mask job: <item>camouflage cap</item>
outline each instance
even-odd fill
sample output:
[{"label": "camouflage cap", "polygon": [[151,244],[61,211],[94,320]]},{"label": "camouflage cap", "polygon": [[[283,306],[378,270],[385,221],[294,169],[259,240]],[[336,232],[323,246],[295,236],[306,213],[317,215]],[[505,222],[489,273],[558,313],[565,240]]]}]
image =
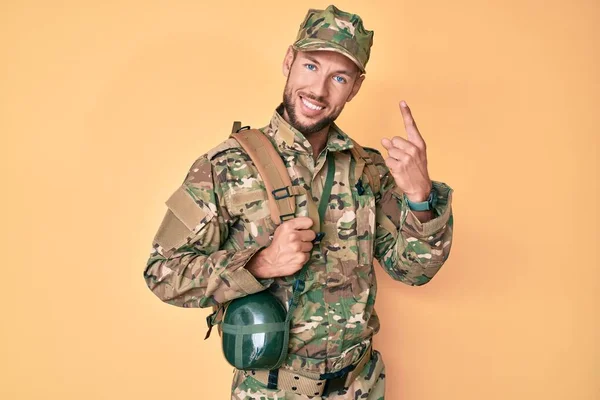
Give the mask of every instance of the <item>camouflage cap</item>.
[{"label": "camouflage cap", "polygon": [[293,47],[300,51],[314,51],[321,50],[334,51],[343,54],[354,62],[360,69],[363,74],[370,55],[370,51],[373,41],[373,31],[365,30],[362,20],[358,15],[345,12],[338,9],[333,4],[322,10],[310,9],[301,25]]}]

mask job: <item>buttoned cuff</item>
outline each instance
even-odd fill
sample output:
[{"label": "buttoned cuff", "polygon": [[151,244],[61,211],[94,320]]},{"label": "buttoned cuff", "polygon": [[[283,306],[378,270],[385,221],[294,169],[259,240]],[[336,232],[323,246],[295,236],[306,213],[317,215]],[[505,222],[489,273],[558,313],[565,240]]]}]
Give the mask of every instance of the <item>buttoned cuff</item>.
[{"label": "buttoned cuff", "polygon": [[242,250],[238,253],[240,261],[244,260],[242,266],[231,272],[227,272],[226,275],[227,280],[231,283],[233,290],[247,294],[253,294],[265,290],[273,283],[273,279],[258,279],[251,274],[245,267],[250,260],[256,253],[265,247],[261,247],[257,248],[251,248]]}]

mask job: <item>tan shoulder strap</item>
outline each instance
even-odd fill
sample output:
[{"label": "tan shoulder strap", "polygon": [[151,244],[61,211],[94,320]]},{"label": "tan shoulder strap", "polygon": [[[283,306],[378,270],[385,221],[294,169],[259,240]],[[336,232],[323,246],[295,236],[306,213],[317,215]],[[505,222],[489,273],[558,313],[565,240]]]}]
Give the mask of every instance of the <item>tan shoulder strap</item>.
[{"label": "tan shoulder strap", "polygon": [[[260,131],[256,129],[242,129],[241,122],[235,120],[230,137],[235,139],[244,149],[255,165],[265,184],[269,201],[269,208],[273,222],[279,224],[284,221],[295,217],[296,205],[294,196],[301,194],[307,194],[303,188],[293,186],[284,163],[268,138]],[[209,337],[213,326],[217,324],[220,337],[222,333],[222,319],[224,312],[224,305],[212,306],[213,312],[207,318],[208,329],[205,340]],[[311,214],[318,215],[315,209]],[[318,226],[318,216],[317,217],[317,228]]]},{"label": "tan shoulder strap", "polygon": [[[232,132],[231,136],[237,140],[252,160],[259,172],[267,189],[267,193],[269,201],[271,216],[274,223],[278,224],[288,219],[294,218],[296,209],[296,202],[294,196],[305,192],[293,186],[284,163],[279,154],[266,136],[260,131],[256,129],[246,129],[241,131]],[[234,130],[240,128],[237,122],[234,125]]]},{"label": "tan shoulder strap", "polygon": [[353,143],[353,148],[350,149],[352,155],[356,162],[355,178],[358,179],[362,174],[363,169],[366,167],[366,174],[373,192],[374,193],[378,193],[380,189],[380,178],[378,170],[368,153],[355,141],[351,139]]}]

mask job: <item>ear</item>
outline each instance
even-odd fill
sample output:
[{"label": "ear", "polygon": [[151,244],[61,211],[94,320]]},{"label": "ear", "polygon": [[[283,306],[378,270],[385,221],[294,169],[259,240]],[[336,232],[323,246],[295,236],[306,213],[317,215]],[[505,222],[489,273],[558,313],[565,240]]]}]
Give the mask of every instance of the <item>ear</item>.
[{"label": "ear", "polygon": [[295,51],[291,45],[290,44],[287,51],[283,61],[282,68],[283,76],[288,77],[290,71],[295,57]]},{"label": "ear", "polygon": [[353,98],[358,92],[366,76],[362,73],[355,81],[352,89],[348,97],[347,102],[350,102]]}]

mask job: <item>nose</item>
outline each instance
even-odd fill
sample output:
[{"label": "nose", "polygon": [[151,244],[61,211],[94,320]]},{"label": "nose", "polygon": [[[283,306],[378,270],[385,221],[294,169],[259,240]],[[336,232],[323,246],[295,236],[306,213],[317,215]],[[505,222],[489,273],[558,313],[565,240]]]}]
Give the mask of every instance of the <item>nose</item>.
[{"label": "nose", "polygon": [[328,94],[328,89],[329,91],[327,76],[324,74],[319,74],[315,78],[310,87],[311,92],[317,99],[324,100]]}]

